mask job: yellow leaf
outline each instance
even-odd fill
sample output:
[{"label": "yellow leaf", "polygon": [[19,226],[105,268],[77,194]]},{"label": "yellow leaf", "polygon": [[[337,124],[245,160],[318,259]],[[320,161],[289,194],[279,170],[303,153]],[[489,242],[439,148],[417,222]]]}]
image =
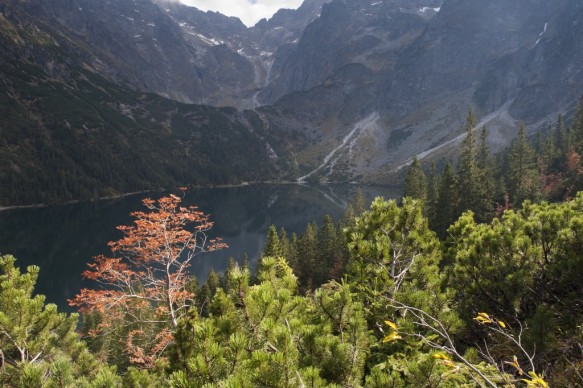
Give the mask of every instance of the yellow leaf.
[{"label": "yellow leaf", "polygon": [[504,322],[499,320],[498,323],[500,327],[505,328],[507,327],[505,323]]},{"label": "yellow leaf", "polygon": [[473,319],[483,324],[492,323],[493,321],[489,316],[487,313],[481,312]]},{"label": "yellow leaf", "polygon": [[530,371],[529,374],[532,378],[528,380],[526,379],[522,379],[527,385],[529,387],[544,388],[548,388],[548,383],[542,378],[543,377],[538,375],[534,372]]},{"label": "yellow leaf", "polygon": [[394,330],[398,330],[398,326],[393,322],[388,320],[385,320],[385,323]]},{"label": "yellow leaf", "polygon": [[385,343],[390,342],[395,340],[403,338],[400,335],[395,332],[393,332],[389,334],[383,339],[383,343]]},{"label": "yellow leaf", "polygon": [[443,353],[437,353],[432,355],[432,357],[436,359],[446,360],[450,360],[449,356]]},{"label": "yellow leaf", "polygon": [[513,361],[504,361],[504,364],[510,365],[516,369],[519,375],[523,375],[524,373],[521,367],[520,366],[517,358],[515,354],[513,357]]},{"label": "yellow leaf", "polygon": [[452,368],[456,367],[456,365],[453,361],[449,360],[442,360],[438,362],[448,367]]}]

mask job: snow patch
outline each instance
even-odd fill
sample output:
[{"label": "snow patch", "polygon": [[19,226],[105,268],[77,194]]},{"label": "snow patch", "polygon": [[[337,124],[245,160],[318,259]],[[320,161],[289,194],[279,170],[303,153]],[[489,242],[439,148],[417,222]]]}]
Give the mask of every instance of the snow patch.
[{"label": "snow patch", "polygon": [[219,45],[224,44],[224,42],[213,38],[209,38],[199,33],[191,32],[189,31],[185,31],[189,34],[197,37],[205,43],[212,46],[216,46]]},{"label": "snow patch", "polygon": [[544,26],[543,31],[539,34],[538,38],[535,43],[533,47],[537,46],[540,41],[545,33],[546,33],[548,25],[548,22],[544,24]]},{"label": "snow patch", "polygon": [[419,11],[419,12],[424,13],[428,12],[430,10],[434,10],[432,11],[438,12],[440,11],[440,7],[434,7],[436,8],[430,7],[422,7]]},{"label": "snow patch", "polygon": [[349,152],[351,151],[360,134],[367,128],[375,124],[379,118],[379,114],[376,111],[364,119],[356,123],[353,129],[343,138],[342,142],[325,157],[323,161],[318,167],[307,174],[297,179],[298,184],[303,184],[310,177],[328,165],[329,170],[327,175],[331,174],[336,164],[342,155],[336,155],[340,151],[348,148]]},{"label": "snow patch", "polygon": [[[412,164],[414,159],[421,161],[433,153],[439,150],[448,146],[461,143],[466,136],[466,133],[463,133],[458,136],[435,147],[418,154],[395,168],[392,172],[397,172],[406,167]],[[512,119],[508,112],[508,109],[514,101],[510,100],[505,103],[500,109],[491,113],[483,118],[471,131],[474,132],[480,128],[481,128],[493,120],[499,118],[505,118],[505,120]]]}]

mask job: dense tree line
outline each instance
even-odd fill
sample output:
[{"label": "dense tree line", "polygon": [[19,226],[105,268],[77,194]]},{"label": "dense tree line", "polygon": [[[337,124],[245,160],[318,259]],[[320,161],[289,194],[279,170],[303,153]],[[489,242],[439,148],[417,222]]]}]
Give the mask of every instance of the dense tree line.
[{"label": "dense tree line", "polygon": [[421,162],[414,158],[404,182],[404,196],[420,199],[426,203],[426,212],[432,228],[443,239],[446,235],[446,230],[464,211],[471,210],[478,221],[485,222],[500,214],[504,209],[517,208],[526,200],[537,201],[544,200],[554,202],[568,199],[583,188],[583,167],[580,162],[583,151],[583,96],[569,127],[565,125],[563,116],[559,115],[555,123],[537,132],[530,140],[527,136],[526,129],[522,124],[518,129],[516,137],[507,149],[495,155],[491,153],[487,140],[487,127],[476,128],[477,122],[471,110],[466,114],[465,137],[461,145],[457,163],[446,161],[440,173],[435,161],[426,172]]}]

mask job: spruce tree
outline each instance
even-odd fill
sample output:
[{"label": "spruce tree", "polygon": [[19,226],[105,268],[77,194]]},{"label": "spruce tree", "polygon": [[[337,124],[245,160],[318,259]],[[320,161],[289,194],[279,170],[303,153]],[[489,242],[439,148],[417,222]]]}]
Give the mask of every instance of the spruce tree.
[{"label": "spruce tree", "polygon": [[415,157],[409,169],[406,177],[404,183],[404,187],[403,196],[421,200],[423,202],[425,202],[427,195],[426,177],[423,171],[421,163]]},{"label": "spruce tree", "polygon": [[268,230],[267,234],[267,238],[265,244],[262,255],[262,257],[278,257],[282,256],[282,247],[280,242],[280,238],[275,225],[271,225]]},{"label": "spruce tree", "polygon": [[580,97],[576,110],[575,116],[573,120],[571,134],[572,132],[572,137],[573,145],[578,152],[581,153],[583,152],[583,96]]},{"label": "spruce tree", "polygon": [[477,162],[477,149],[475,137],[473,130],[476,124],[476,120],[471,110],[467,113],[465,126],[466,136],[462,143],[458,166],[458,183],[459,205],[462,210],[475,209],[478,207],[479,195],[479,189],[480,179]]},{"label": "spruce tree", "polygon": [[318,231],[318,227],[315,222],[311,222],[307,226],[304,232],[299,236],[297,246],[298,244],[298,264],[302,272],[299,281],[300,289],[302,292],[314,289],[313,288],[314,282],[314,277],[318,272],[317,265],[318,267],[318,244],[317,239]]},{"label": "spruce tree", "polygon": [[330,279],[331,273],[338,261],[342,259],[342,255],[339,238],[336,227],[331,216],[327,215],[323,218],[321,227],[318,230],[317,240],[318,246],[317,252],[318,258],[314,276],[314,287],[318,287]]},{"label": "spruce tree", "polygon": [[457,180],[452,165],[448,162],[445,166],[441,177],[437,205],[435,215],[435,219],[431,220],[432,228],[436,231],[440,238],[445,238],[447,229],[459,215],[459,211],[457,185]]},{"label": "spruce tree", "polygon": [[534,150],[527,139],[524,125],[520,125],[517,138],[512,143],[508,155],[508,166],[507,177],[508,190],[512,204],[518,207],[525,199],[538,199],[540,196],[540,180]]},{"label": "spruce tree", "polygon": [[487,130],[485,126],[483,126],[480,133],[480,141],[477,154],[477,164],[478,174],[476,199],[474,211],[477,220],[486,222],[491,219],[494,214],[495,181],[494,174],[494,165],[491,154],[489,145],[487,139]]},{"label": "spruce tree", "polygon": [[430,222],[432,226],[434,219],[435,221],[438,204],[439,195],[440,177],[437,170],[437,166],[434,161],[431,166],[429,176],[427,182],[427,191],[426,212],[427,216]]},{"label": "spruce tree", "polygon": [[555,139],[556,139],[555,143],[559,150],[561,155],[566,155],[568,148],[569,143],[568,140],[568,136],[566,132],[564,121],[562,114],[559,114],[556,121],[555,130]]}]

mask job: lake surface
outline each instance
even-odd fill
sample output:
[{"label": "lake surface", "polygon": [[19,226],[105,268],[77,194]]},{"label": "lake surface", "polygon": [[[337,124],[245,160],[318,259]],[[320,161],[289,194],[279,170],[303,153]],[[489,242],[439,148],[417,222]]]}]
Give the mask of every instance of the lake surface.
[{"label": "lake surface", "polygon": [[[38,265],[41,269],[35,292],[47,295],[47,301],[57,303],[61,311],[70,311],[65,301],[73,296],[83,287],[90,285],[80,277],[93,256],[101,254],[110,255],[107,242],[119,239],[121,235],[115,226],[131,224],[133,219],[129,214],[134,211],[145,210],[141,202],[144,197],[159,198],[164,193],[148,193],[116,199],[41,208],[7,210],[0,212],[0,254],[14,254],[17,259],[17,264],[23,270],[29,265]],[[243,187],[189,190],[182,203],[195,206],[205,213],[210,214],[215,226],[209,234],[213,237],[220,236],[229,245],[227,249],[199,256],[193,261],[192,272],[199,280],[204,281],[212,268],[223,272],[230,256],[241,262],[245,252],[252,266],[256,263],[265,242],[267,230],[271,224],[285,228],[289,234],[302,232],[310,221],[320,222],[324,215],[328,214],[338,220],[359,188],[369,201],[378,196],[393,198],[400,194],[399,190],[387,188],[363,187],[344,185],[312,186],[298,185],[252,185]]]}]

